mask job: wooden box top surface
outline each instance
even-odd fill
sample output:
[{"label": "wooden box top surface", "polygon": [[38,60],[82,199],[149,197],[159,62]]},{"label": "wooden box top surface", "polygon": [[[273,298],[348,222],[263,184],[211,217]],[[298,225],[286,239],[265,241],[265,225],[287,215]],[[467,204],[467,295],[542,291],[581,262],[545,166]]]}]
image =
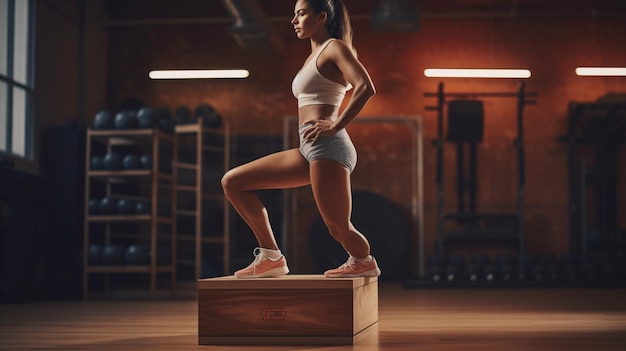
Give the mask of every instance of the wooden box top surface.
[{"label": "wooden box top surface", "polygon": [[327,278],[322,275],[287,275],[282,277],[270,278],[238,279],[234,276],[228,276],[213,278],[199,279],[197,286],[199,290],[206,289],[353,289],[365,285],[377,282],[378,278],[374,277],[342,278]]}]

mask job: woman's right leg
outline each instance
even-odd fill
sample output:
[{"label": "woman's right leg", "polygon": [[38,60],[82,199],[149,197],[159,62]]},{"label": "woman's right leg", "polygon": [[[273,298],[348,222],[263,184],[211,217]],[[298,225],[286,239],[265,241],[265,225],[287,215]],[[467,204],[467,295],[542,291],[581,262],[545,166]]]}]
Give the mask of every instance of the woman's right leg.
[{"label": "woman's right leg", "polygon": [[254,190],[293,188],[310,184],[309,171],[309,164],[297,148],[284,151],[275,153],[229,170],[222,178],[222,185],[225,195],[237,211],[252,230],[261,248],[277,250],[278,247],[271,227],[266,209],[257,196]]}]

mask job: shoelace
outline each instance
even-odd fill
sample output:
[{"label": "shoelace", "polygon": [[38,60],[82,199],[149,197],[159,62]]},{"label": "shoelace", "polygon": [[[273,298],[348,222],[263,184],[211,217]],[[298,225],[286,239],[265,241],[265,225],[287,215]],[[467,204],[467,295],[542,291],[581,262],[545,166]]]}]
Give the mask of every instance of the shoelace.
[{"label": "shoelace", "polygon": [[357,263],[357,259],[352,256],[349,256],[348,260],[342,265],[341,264],[340,268],[350,268],[356,264]]},{"label": "shoelace", "polygon": [[258,247],[257,247],[253,250],[253,254],[255,257],[254,261],[252,262],[253,270],[253,275],[256,276],[256,266],[263,260],[264,256],[260,248]]}]

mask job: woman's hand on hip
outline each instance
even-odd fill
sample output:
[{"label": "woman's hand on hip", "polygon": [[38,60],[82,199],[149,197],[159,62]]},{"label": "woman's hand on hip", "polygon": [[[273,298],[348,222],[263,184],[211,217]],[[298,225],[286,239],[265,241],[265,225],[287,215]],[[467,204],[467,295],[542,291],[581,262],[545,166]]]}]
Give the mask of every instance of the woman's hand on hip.
[{"label": "woman's hand on hip", "polygon": [[304,124],[310,126],[303,132],[303,137],[306,142],[310,142],[313,144],[317,141],[320,136],[328,136],[335,135],[338,131],[333,121],[326,119],[320,119],[316,120],[307,120]]}]

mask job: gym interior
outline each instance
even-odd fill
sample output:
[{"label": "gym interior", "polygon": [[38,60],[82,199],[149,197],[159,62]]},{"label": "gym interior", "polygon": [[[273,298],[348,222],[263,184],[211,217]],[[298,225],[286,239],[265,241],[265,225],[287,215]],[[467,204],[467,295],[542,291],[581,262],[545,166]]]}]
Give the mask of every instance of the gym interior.
[{"label": "gym interior", "polygon": [[[354,225],[367,236],[380,266],[378,332],[351,346],[324,346],[329,350],[413,350],[420,347],[437,350],[485,348],[519,350],[623,350],[626,346],[626,107],[626,3],[618,0],[539,1],[459,0],[344,0],[354,28],[354,47],[378,91],[348,130],[358,152],[358,164],[352,175]],[[252,232],[224,198],[219,180],[227,170],[271,153],[297,146],[297,102],[291,91],[291,81],[310,52],[310,45],[293,34],[294,0],[0,0],[0,303],[0,350],[214,350],[222,346],[198,345],[197,280],[230,275],[249,263],[256,242]],[[347,254],[328,234],[308,186],[299,189],[258,191],[293,274],[315,275],[344,262]],[[166,76],[172,70],[236,75],[190,79]],[[239,348],[255,350],[320,350],[320,346],[250,346]]]}]

